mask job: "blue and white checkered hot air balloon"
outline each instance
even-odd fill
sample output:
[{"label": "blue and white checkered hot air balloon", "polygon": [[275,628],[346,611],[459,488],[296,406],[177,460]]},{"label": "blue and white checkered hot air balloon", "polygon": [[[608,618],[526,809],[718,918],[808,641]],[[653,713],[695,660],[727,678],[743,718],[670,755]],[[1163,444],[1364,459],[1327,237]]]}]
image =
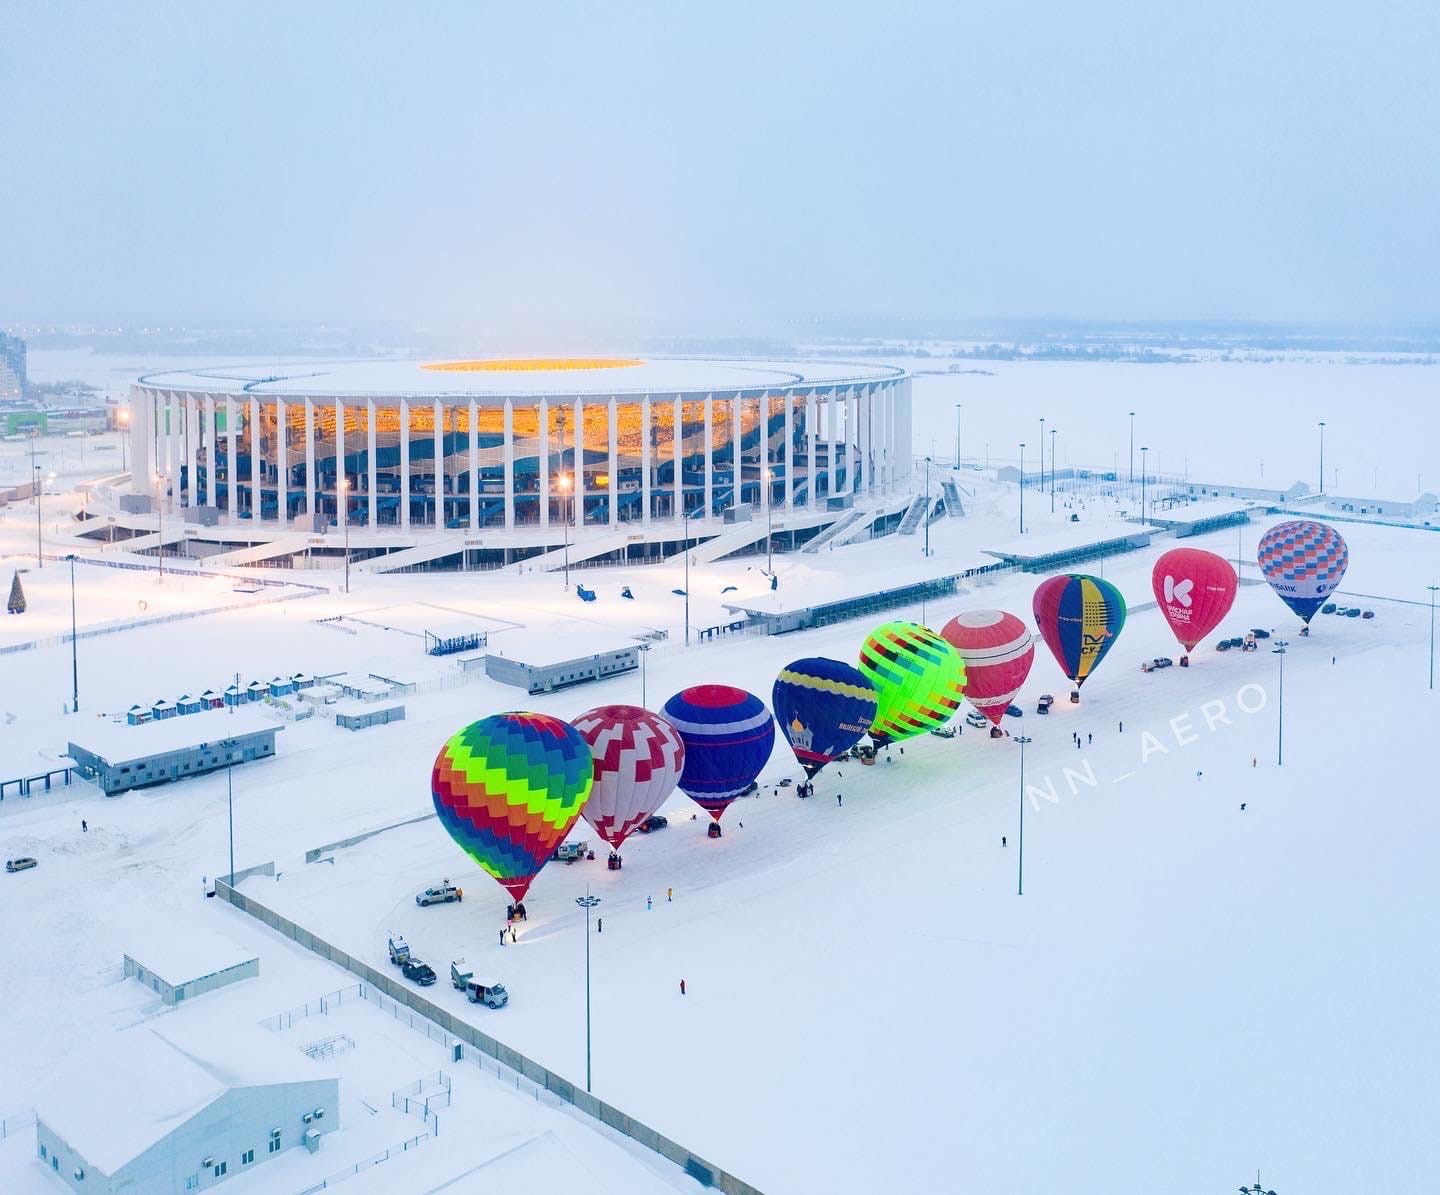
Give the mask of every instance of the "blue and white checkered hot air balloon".
[{"label": "blue and white checkered hot air balloon", "polygon": [[1262,572],[1274,591],[1307,625],[1317,611],[1339,586],[1348,567],[1348,548],[1342,536],[1330,526],[1310,520],[1295,520],[1278,524],[1265,533],[1258,546],[1257,559]]}]

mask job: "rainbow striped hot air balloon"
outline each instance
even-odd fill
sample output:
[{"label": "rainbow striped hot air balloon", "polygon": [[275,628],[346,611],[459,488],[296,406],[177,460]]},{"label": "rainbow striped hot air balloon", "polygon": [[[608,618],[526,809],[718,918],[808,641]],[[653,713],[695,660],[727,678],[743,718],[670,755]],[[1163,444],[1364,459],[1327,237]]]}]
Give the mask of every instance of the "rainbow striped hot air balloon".
[{"label": "rainbow striped hot air balloon", "polygon": [[870,728],[877,710],[877,695],[870,681],[853,666],[838,660],[819,657],[796,660],[780,671],[772,690],[772,708],[779,726],[808,777],[812,778],[829,762],[849,751]]},{"label": "rainbow striped hot air balloon", "polygon": [[873,743],[879,747],[929,731],[946,723],[960,706],[966,677],[963,661],[952,646],[928,628],[912,622],[896,621],[880,625],[867,637],[860,651],[859,669],[877,690],[877,710],[869,732]]},{"label": "rainbow striped hot air balloon", "polygon": [[711,684],[690,687],[671,697],[663,706],[662,715],[679,733],[685,747],[684,766],[678,786],[718,822],[731,801],[741,794],[759,775],[774,748],[775,722],[762,700],[747,691],[730,686]]},{"label": "rainbow striped hot air balloon", "polygon": [[518,901],[580,815],[592,789],[594,762],[590,746],[574,727],[555,717],[538,713],[506,712],[475,721],[451,737],[439,751],[432,772],[432,793],[438,818],[460,847]]},{"label": "rainbow striped hot air balloon", "polygon": [[1064,673],[1079,689],[1105,656],[1123,627],[1127,608],[1121,592],[1107,581],[1087,575],[1060,575],[1043,581],[1034,593],[1033,607],[1038,629]]}]

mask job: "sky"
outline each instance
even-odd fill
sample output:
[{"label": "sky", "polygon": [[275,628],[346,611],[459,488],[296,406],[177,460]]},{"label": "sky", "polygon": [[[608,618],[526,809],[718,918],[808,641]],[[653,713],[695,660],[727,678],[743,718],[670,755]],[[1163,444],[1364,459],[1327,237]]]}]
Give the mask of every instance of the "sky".
[{"label": "sky", "polygon": [[1376,325],[1440,317],[1434,279],[1440,275],[1440,7],[1430,3],[1233,2],[953,3],[499,4],[77,3],[7,0],[0,44],[0,321],[167,321],[229,326],[304,321],[419,327],[557,327],[602,318],[622,327],[660,320],[701,333],[763,333],[787,322],[833,318],[1255,319]]}]

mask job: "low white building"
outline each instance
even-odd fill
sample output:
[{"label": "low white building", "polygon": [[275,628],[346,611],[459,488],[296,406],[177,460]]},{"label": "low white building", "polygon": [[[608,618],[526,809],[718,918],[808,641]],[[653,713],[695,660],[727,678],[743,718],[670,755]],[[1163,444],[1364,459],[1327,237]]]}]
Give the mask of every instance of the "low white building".
[{"label": "low white building", "polygon": [[260,1028],[228,1025],[220,1032],[210,1022],[171,1014],[107,1037],[91,1050],[76,1050],[74,1073],[58,1076],[37,1101],[37,1157],[77,1192],[168,1194],[202,1190],[263,1163],[298,1145],[317,1150],[323,1134],[338,1129],[339,1080],[325,1067]]},{"label": "low white building", "polygon": [[254,952],[244,950],[224,938],[179,925],[167,929],[151,926],[123,955],[123,973],[150,988],[167,1004],[176,1004],[243,979],[259,976],[259,961]]}]

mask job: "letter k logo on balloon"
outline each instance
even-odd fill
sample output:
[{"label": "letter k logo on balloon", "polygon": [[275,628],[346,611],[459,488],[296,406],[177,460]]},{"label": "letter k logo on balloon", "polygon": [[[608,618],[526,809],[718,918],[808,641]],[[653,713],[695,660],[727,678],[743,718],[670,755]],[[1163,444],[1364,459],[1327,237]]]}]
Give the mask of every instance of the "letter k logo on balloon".
[{"label": "letter k logo on balloon", "polygon": [[1167,574],[1164,579],[1164,588],[1166,603],[1179,605],[1186,608],[1190,607],[1192,603],[1190,595],[1194,585],[1193,580],[1187,578],[1176,582],[1173,576]]}]

